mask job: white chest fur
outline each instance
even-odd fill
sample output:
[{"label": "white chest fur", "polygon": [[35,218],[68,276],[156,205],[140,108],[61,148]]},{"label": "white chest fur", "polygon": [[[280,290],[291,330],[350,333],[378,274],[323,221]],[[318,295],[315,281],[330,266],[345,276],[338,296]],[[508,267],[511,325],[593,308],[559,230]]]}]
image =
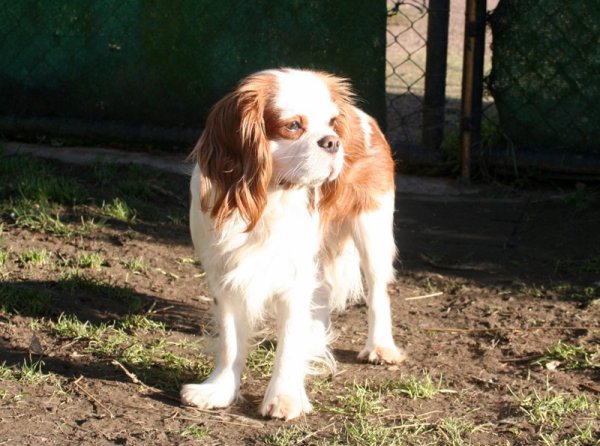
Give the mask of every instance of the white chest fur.
[{"label": "white chest fur", "polygon": [[191,183],[192,203],[190,214],[193,241],[196,252],[206,272],[209,285],[216,295],[229,295],[233,299],[243,299],[250,313],[259,319],[265,302],[270,298],[287,292],[294,287],[310,288],[316,285],[316,257],[319,245],[318,216],[309,210],[307,189],[275,189],[269,191],[267,205],[259,222],[251,232],[244,232],[247,224],[237,215],[227,220],[222,228],[215,229],[210,215],[203,213],[199,206],[199,170],[196,166]]}]

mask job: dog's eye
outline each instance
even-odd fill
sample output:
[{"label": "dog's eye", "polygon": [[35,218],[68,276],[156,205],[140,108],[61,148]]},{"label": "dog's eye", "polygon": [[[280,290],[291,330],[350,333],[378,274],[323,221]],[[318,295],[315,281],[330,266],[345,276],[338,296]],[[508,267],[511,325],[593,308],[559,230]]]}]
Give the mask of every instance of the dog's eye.
[{"label": "dog's eye", "polygon": [[301,129],[301,124],[297,121],[293,121],[287,125],[286,128],[291,131],[297,131]]}]

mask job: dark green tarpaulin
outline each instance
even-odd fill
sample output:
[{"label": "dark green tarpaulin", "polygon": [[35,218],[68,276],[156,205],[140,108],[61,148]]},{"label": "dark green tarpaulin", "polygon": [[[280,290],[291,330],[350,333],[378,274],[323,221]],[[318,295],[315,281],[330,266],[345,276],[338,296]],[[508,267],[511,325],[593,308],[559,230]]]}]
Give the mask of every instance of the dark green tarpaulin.
[{"label": "dark green tarpaulin", "polygon": [[84,130],[90,122],[97,128],[115,126],[151,126],[177,128],[200,128],[210,106],[244,76],[258,70],[280,66],[309,67],[331,71],[351,78],[367,110],[382,120],[385,114],[385,47],[386,5],[384,0],[309,1],[121,0],[0,0],[0,116],[4,133],[7,126],[18,127],[23,120],[46,123],[49,132],[60,130],[62,122],[78,122]]}]

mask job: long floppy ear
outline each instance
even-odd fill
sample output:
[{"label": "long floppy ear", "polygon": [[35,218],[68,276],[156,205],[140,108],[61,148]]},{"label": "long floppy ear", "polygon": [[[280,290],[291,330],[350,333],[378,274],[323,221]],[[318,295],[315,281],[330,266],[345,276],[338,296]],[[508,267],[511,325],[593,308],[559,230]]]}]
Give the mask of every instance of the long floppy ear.
[{"label": "long floppy ear", "polygon": [[246,233],[255,227],[265,208],[267,199],[267,188],[271,180],[272,163],[269,145],[265,130],[264,111],[273,79],[265,74],[258,74],[245,79],[237,89],[220,100],[212,109],[207,119],[205,129],[192,153],[192,157],[196,159],[201,171],[201,207],[204,212],[209,211],[218,228],[237,210],[247,223]]}]

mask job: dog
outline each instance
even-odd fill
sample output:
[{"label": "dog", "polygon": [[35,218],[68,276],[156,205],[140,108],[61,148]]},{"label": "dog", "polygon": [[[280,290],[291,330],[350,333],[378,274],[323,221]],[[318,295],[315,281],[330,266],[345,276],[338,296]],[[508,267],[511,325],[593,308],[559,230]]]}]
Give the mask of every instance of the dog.
[{"label": "dog", "polygon": [[239,398],[240,382],[250,340],[268,314],[274,317],[278,339],[272,375],[260,408],[261,415],[289,420],[312,410],[305,388],[305,378],[315,361],[331,362],[332,357],[327,345],[330,337],[329,314],[362,296],[363,278],[367,286],[368,336],[358,358],[374,363],[400,363],[405,357],[404,351],[396,346],[392,333],[392,321],[387,287],[394,276],[393,264],[396,254],[393,231],[394,195],[394,163],[389,145],[375,120],[354,105],[355,98],[348,80],[324,72],[283,68],[251,74],[211,109],[204,130],[191,155],[195,163],[191,181],[190,230],[196,253],[206,273],[219,333],[214,370],[202,384],[185,384],[180,392],[182,404],[208,409],[228,406]]}]

